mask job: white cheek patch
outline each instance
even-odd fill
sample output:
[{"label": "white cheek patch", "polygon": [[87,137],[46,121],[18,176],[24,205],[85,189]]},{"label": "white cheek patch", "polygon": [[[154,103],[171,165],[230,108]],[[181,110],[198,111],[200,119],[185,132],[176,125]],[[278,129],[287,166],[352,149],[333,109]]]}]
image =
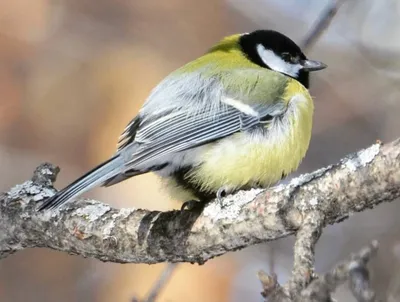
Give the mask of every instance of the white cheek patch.
[{"label": "white cheek patch", "polygon": [[257,50],[258,54],[262,60],[267,66],[273,70],[286,74],[293,77],[297,77],[302,67],[300,64],[292,64],[288,62],[285,61],[277,55],[271,50],[266,49],[262,44],[258,44],[257,46]]}]

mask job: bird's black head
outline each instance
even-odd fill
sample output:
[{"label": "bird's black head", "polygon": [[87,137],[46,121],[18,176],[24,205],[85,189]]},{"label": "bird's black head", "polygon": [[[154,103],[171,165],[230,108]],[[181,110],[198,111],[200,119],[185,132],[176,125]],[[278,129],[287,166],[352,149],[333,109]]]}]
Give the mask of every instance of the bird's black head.
[{"label": "bird's black head", "polygon": [[258,30],[253,32],[244,34],[240,37],[239,42],[241,48],[249,60],[258,65],[284,74],[296,79],[301,82],[307,89],[309,85],[309,72],[320,70],[326,68],[326,65],[321,62],[309,60],[305,56],[298,45],[286,36],[276,31],[270,30]]}]

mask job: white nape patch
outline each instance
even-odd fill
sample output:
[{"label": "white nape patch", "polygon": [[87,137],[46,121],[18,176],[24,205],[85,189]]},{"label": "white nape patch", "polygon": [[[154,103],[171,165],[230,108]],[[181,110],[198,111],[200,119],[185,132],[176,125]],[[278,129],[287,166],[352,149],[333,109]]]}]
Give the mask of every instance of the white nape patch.
[{"label": "white nape patch", "polygon": [[277,55],[271,50],[266,49],[262,44],[258,44],[257,46],[257,50],[258,54],[262,60],[267,66],[273,70],[286,74],[293,77],[297,77],[302,67],[300,64],[292,64],[283,60],[282,58]]},{"label": "white nape patch", "polygon": [[221,102],[226,104],[235,108],[241,112],[246,114],[249,115],[257,117],[259,115],[257,111],[256,111],[250,106],[238,100],[233,99],[228,97],[223,97],[221,101]]}]

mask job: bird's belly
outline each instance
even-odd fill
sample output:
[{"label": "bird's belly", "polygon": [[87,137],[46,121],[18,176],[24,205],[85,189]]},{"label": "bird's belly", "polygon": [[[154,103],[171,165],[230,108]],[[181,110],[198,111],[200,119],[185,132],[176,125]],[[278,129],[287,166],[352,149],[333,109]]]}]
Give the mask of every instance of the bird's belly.
[{"label": "bird's belly", "polygon": [[224,186],[234,190],[257,186],[261,186],[266,187],[277,182],[284,176],[296,170],[305,154],[308,147],[309,140],[305,144],[301,144],[289,133],[276,133],[269,131],[256,131],[247,133],[238,133],[220,141],[213,146],[209,146],[206,152],[202,153],[201,164],[193,172],[190,176],[191,180],[198,184],[204,191],[214,192]]}]

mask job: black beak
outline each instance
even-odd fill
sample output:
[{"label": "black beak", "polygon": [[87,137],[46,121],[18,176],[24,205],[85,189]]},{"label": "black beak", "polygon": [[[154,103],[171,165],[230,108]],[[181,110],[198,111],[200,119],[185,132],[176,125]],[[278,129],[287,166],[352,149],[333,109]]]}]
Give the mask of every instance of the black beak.
[{"label": "black beak", "polygon": [[307,72],[316,71],[324,69],[328,66],[327,65],[319,61],[307,60],[303,60],[302,62],[301,60],[301,65],[304,67],[301,69]]}]

